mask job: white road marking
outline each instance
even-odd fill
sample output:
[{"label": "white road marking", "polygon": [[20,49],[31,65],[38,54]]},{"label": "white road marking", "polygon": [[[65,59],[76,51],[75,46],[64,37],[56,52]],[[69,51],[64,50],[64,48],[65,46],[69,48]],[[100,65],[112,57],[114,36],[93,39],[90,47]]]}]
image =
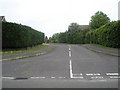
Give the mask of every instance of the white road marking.
[{"label": "white road marking", "polygon": [[29,77],[32,79],[37,79],[41,77],[39,77]]},{"label": "white road marking", "polygon": [[71,57],[71,51],[69,51],[69,57]]},{"label": "white road marking", "polygon": [[82,77],[71,77],[74,78],[78,78],[83,79],[85,77],[80,76]]},{"label": "white road marking", "polygon": [[106,73],[106,75],[120,75],[117,73]]},{"label": "white road marking", "polygon": [[47,77],[29,77],[32,79],[40,79],[38,78],[42,79],[41,78],[43,79]]},{"label": "white road marking", "polygon": [[52,77],[50,78],[54,78],[56,77]]},{"label": "white road marking", "polygon": [[81,73],[79,74],[72,74],[75,75],[84,75]]},{"label": "white road marking", "polygon": [[98,76],[94,77],[90,77],[93,79],[102,79],[104,77]]},{"label": "white road marking", "polygon": [[70,59],[70,78],[73,78],[72,69],[72,63]]},{"label": "white road marking", "polygon": [[92,75],[98,76],[101,74],[99,73],[89,73],[85,75],[90,76],[94,76]]},{"label": "white road marking", "polygon": [[45,77],[39,77],[42,78],[47,78]]},{"label": "white road marking", "polygon": [[120,76],[110,76],[110,78],[116,79],[120,78]]},{"label": "white road marking", "polygon": [[15,79],[15,77],[2,77],[2,79]]},{"label": "white road marking", "polygon": [[69,48],[69,52],[71,50],[70,46]]},{"label": "white road marking", "polygon": [[64,77],[57,77],[60,78],[66,78]]}]

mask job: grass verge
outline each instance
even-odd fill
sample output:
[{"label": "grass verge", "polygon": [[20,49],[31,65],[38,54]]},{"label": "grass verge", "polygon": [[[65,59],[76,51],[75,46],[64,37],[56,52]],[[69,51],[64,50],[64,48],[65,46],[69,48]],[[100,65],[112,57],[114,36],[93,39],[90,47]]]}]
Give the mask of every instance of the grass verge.
[{"label": "grass verge", "polygon": [[47,45],[38,45],[40,46],[36,46],[25,50],[19,50],[7,51],[0,52],[0,55],[4,55],[17,54],[24,53],[28,53],[40,50],[41,49],[47,48],[49,46]]},{"label": "grass verge", "polygon": [[98,47],[109,49],[116,50],[120,48],[115,48],[107,47],[102,45],[96,44],[85,44],[88,45],[92,45]]},{"label": "grass verge", "polygon": [[55,50],[56,49],[55,45],[54,47],[48,47],[47,50],[44,51],[40,53],[29,55],[16,57],[14,58],[9,58],[2,60],[0,60],[1,61],[16,60],[20,60],[21,58],[21,60],[27,58],[38,56],[42,55],[47,54]]}]

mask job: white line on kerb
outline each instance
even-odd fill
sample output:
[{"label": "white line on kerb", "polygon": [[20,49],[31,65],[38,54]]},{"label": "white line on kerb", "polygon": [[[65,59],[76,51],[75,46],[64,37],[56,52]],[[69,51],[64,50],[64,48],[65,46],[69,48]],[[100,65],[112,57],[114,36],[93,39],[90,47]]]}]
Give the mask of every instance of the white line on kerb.
[{"label": "white line on kerb", "polygon": [[72,69],[72,63],[70,59],[70,78],[73,78]]}]

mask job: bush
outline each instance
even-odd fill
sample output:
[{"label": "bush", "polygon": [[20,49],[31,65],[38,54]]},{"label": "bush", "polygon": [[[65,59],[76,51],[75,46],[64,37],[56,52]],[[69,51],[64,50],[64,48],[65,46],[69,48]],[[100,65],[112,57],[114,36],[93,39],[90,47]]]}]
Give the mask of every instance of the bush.
[{"label": "bush", "polygon": [[32,46],[39,44],[42,44],[44,41],[44,33],[40,32],[35,30],[30,27],[23,25],[14,23],[6,22],[2,22],[2,48],[22,48]]},{"label": "bush", "polygon": [[86,42],[88,43],[92,42],[91,43],[99,44],[110,47],[116,48],[120,48],[119,43],[120,45],[120,40],[118,39],[118,35],[120,35],[120,31],[119,33],[120,27],[120,20],[118,21],[111,22],[105,25],[104,25],[99,28],[98,29],[89,31],[86,35]]}]

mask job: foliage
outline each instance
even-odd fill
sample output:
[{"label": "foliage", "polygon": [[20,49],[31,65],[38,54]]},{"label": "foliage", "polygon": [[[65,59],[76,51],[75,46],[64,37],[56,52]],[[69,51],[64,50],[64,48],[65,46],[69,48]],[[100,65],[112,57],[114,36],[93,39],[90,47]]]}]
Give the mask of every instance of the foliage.
[{"label": "foliage", "polygon": [[51,41],[49,42],[56,43],[63,43],[76,44],[80,44],[85,43],[85,33],[89,30],[81,30],[80,26],[76,23],[71,23],[68,28],[68,31],[54,34],[49,40]]},{"label": "foliage", "polygon": [[92,29],[96,29],[102,26],[103,25],[104,25],[110,22],[109,16],[108,18],[107,15],[100,11],[99,11],[95,13],[96,14],[92,16],[89,24],[91,28]]},{"label": "foliage", "polygon": [[119,33],[120,27],[120,20],[118,21],[114,21],[102,26],[99,28],[98,29],[89,31],[86,35],[86,39],[87,43],[91,43],[98,44],[109,47],[118,48],[120,48],[119,43],[120,45],[120,40],[118,39],[118,35],[120,35],[120,31]]},{"label": "foliage", "polygon": [[40,32],[35,30],[30,27],[23,25],[14,23],[6,22],[2,22],[2,48],[20,48],[32,46],[39,44],[42,44],[44,41],[44,33]]}]

